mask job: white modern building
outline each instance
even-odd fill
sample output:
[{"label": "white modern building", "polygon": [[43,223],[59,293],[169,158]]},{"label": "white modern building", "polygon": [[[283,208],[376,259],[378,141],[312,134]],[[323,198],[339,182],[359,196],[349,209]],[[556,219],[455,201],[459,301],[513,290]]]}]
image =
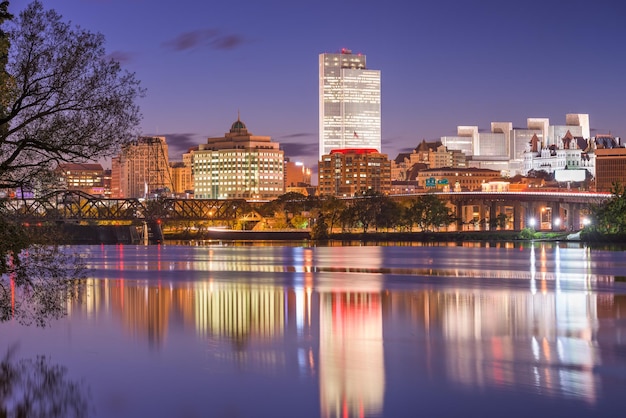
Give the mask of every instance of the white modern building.
[{"label": "white modern building", "polygon": [[362,54],[353,54],[351,50],[344,49],[339,53],[324,53],[319,55],[319,161],[323,155],[329,155],[331,150],[340,149],[375,149],[381,152],[381,71],[368,69],[366,65],[366,56]]},{"label": "white modern building", "polygon": [[194,198],[199,199],[273,199],[284,193],[284,154],[277,142],[272,142],[270,136],[256,136],[249,133],[244,123],[238,120],[232,124],[230,131],[224,137],[208,138],[207,143],[198,145],[198,149],[191,150],[194,190]]},{"label": "white modern building", "polygon": [[[583,168],[594,174],[594,161],[592,153],[585,149],[584,142],[590,143],[589,114],[566,114],[566,125],[551,125],[549,118],[527,118],[527,128],[516,128],[509,122],[491,122],[491,132],[480,132],[477,126],[457,126],[457,136],[441,136],[441,141],[448,149],[463,151],[469,158],[468,167],[491,169],[501,171],[503,175],[513,176],[517,174],[527,174],[530,169],[552,172],[561,168]],[[563,138],[572,137],[571,148],[564,149]],[[536,142],[536,151],[531,152],[530,143],[534,137]]]}]

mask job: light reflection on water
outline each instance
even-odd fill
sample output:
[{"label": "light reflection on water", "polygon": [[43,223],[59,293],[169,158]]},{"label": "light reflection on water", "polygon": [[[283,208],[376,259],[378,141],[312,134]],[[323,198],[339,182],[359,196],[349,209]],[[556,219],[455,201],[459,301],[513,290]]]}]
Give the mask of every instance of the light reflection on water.
[{"label": "light reflection on water", "polygon": [[[413,416],[403,411],[417,402],[416,395],[431,385],[455,398],[459,389],[490,400],[503,390],[514,394],[512,416],[527,416],[532,402],[551,398],[564,408],[572,408],[571,399],[590,409],[573,409],[580,416],[591,416],[600,410],[606,415],[618,401],[609,394],[626,389],[626,360],[622,354],[626,349],[624,287],[614,281],[615,273],[626,268],[623,254],[549,245],[526,248],[444,247],[254,247],[108,246],[80,248],[93,271],[85,299],[71,304],[69,322],[90,317],[88,333],[98,326],[121,327],[126,335],[121,343],[133,348],[138,362],[146,362],[142,344],[150,351],[178,356],[199,342],[205,347],[205,355],[188,359],[197,367],[184,378],[175,369],[161,377],[180,382],[185,391],[198,394],[197,407],[200,411],[205,400],[196,387],[183,384],[187,378],[222,382],[209,399],[219,405],[227,391],[242,374],[259,375],[284,389],[277,404],[290,403],[283,398],[317,398],[317,408],[305,413],[296,404],[281,406],[301,416]],[[259,395],[249,395],[249,404],[266,405],[269,396],[263,384],[251,386]],[[450,406],[421,398],[420,407],[445,415]],[[241,416],[257,416],[245,402],[236,409]],[[296,382],[316,382],[318,390],[304,389]],[[606,375],[607,367],[620,375]],[[260,415],[268,415],[271,409],[263,409]],[[156,368],[149,360],[145,367]],[[63,332],[54,337],[64,340]],[[132,391],[132,378],[127,390]]]}]

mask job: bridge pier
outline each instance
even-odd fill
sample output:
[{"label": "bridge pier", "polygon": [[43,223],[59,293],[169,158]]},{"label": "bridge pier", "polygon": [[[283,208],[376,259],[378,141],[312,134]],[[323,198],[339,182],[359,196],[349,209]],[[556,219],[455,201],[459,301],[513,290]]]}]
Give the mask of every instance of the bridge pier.
[{"label": "bridge pier", "polygon": [[496,201],[491,201],[489,207],[489,228],[490,230],[493,226],[493,229],[497,229],[497,225],[496,223],[497,219],[498,205]]},{"label": "bridge pier", "polygon": [[455,205],[455,211],[457,219],[456,223],[456,227],[457,231],[462,231],[463,229],[464,217],[463,210],[463,206],[461,202],[456,202]]},{"label": "bridge pier", "polygon": [[480,202],[478,205],[478,228],[481,232],[487,229],[487,218],[486,214],[485,207],[486,206],[484,202]]},{"label": "bridge pier", "polygon": [[550,216],[551,230],[554,231],[560,231],[562,228],[562,223],[563,219],[561,215],[561,207],[559,202],[552,202],[550,206],[551,210]]},{"label": "bridge pier", "polygon": [[[516,200],[513,204],[513,229],[516,231],[521,231],[522,227],[522,206],[521,202],[517,201]],[[526,222],[524,222],[525,226]]]},{"label": "bridge pier", "polygon": [[570,203],[561,205],[565,208],[566,218],[566,228],[569,230],[576,231],[580,230],[582,226],[581,223],[581,209],[582,205],[575,203]]}]

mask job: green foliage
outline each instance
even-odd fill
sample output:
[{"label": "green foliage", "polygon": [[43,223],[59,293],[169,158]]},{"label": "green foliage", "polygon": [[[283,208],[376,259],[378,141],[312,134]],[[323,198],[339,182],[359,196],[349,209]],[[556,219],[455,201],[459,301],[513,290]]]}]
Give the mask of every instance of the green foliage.
[{"label": "green foliage", "polygon": [[591,210],[591,216],[592,220],[591,225],[585,229],[599,233],[602,235],[615,235],[622,236],[626,234],[626,187],[618,182],[613,184],[611,191],[613,196],[606,201],[597,205],[592,205]]},{"label": "green foliage", "polygon": [[332,231],[334,227],[340,224],[342,212],[346,209],[346,202],[333,196],[323,196],[318,198],[316,207],[318,208],[319,217],[323,217],[324,223],[328,226],[328,230]]},{"label": "green foliage", "polygon": [[504,213],[500,213],[493,219],[489,219],[489,224],[491,228],[496,228],[505,229],[508,219],[507,215]]},{"label": "green foliage", "polygon": [[348,210],[351,216],[349,217],[352,221],[353,226],[355,224],[361,227],[364,233],[366,233],[371,225],[377,226],[376,220],[380,221],[384,208],[387,203],[388,197],[378,192],[369,189],[368,191],[356,196]]},{"label": "green foliage", "polygon": [[423,231],[434,231],[438,228],[442,227],[446,227],[455,221],[455,219],[449,207],[434,194],[427,194],[415,199],[406,210],[406,215],[411,225],[417,225]]},{"label": "green foliage", "polygon": [[291,218],[290,222],[293,227],[299,229],[303,229],[307,228],[308,224],[308,218],[300,215],[295,215]]},{"label": "green foliage", "polygon": [[384,196],[379,205],[375,218],[376,230],[378,231],[380,227],[387,230],[396,228],[397,226],[401,224],[402,213],[402,208],[399,204],[388,197]]},{"label": "green foliage", "polygon": [[329,238],[329,227],[326,223],[324,215],[320,215],[314,224],[311,229],[311,238],[315,240],[325,240]]},{"label": "green foliage", "polygon": [[519,238],[522,239],[528,240],[535,239],[537,236],[537,232],[533,229],[535,228],[524,228],[519,234]]}]

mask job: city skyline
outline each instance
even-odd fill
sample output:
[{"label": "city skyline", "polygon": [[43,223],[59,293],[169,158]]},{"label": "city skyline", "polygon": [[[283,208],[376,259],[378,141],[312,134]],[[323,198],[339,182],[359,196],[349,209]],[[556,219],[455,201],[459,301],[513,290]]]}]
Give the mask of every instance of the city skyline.
[{"label": "city skyline", "polygon": [[[144,117],[140,130],[141,135],[167,136],[172,158],[178,160],[184,151],[226,131],[239,112],[251,130],[271,137],[282,144],[286,156],[315,168],[318,158],[318,77],[316,65],[319,54],[348,48],[368,55],[368,66],[381,71],[382,113],[382,151],[391,157],[414,148],[424,139],[430,141],[455,132],[458,125],[478,125],[481,130],[487,130],[491,121],[507,121],[522,127],[528,117],[545,117],[558,124],[566,113],[590,113],[593,133],[611,133],[623,137],[626,127],[622,114],[626,104],[626,89],[620,75],[624,58],[620,46],[625,37],[619,26],[619,6],[613,2],[553,2],[547,5],[534,0],[505,7],[494,1],[451,1],[419,5],[402,1],[383,4],[367,1],[319,2],[309,5],[284,4],[280,1],[209,4],[181,1],[173,11],[165,1],[69,0],[63,2],[43,1],[45,8],[54,8],[68,22],[105,35],[107,52],[137,75],[148,94],[139,102]],[[16,14],[23,10],[28,0],[10,1],[9,11]]]}]

